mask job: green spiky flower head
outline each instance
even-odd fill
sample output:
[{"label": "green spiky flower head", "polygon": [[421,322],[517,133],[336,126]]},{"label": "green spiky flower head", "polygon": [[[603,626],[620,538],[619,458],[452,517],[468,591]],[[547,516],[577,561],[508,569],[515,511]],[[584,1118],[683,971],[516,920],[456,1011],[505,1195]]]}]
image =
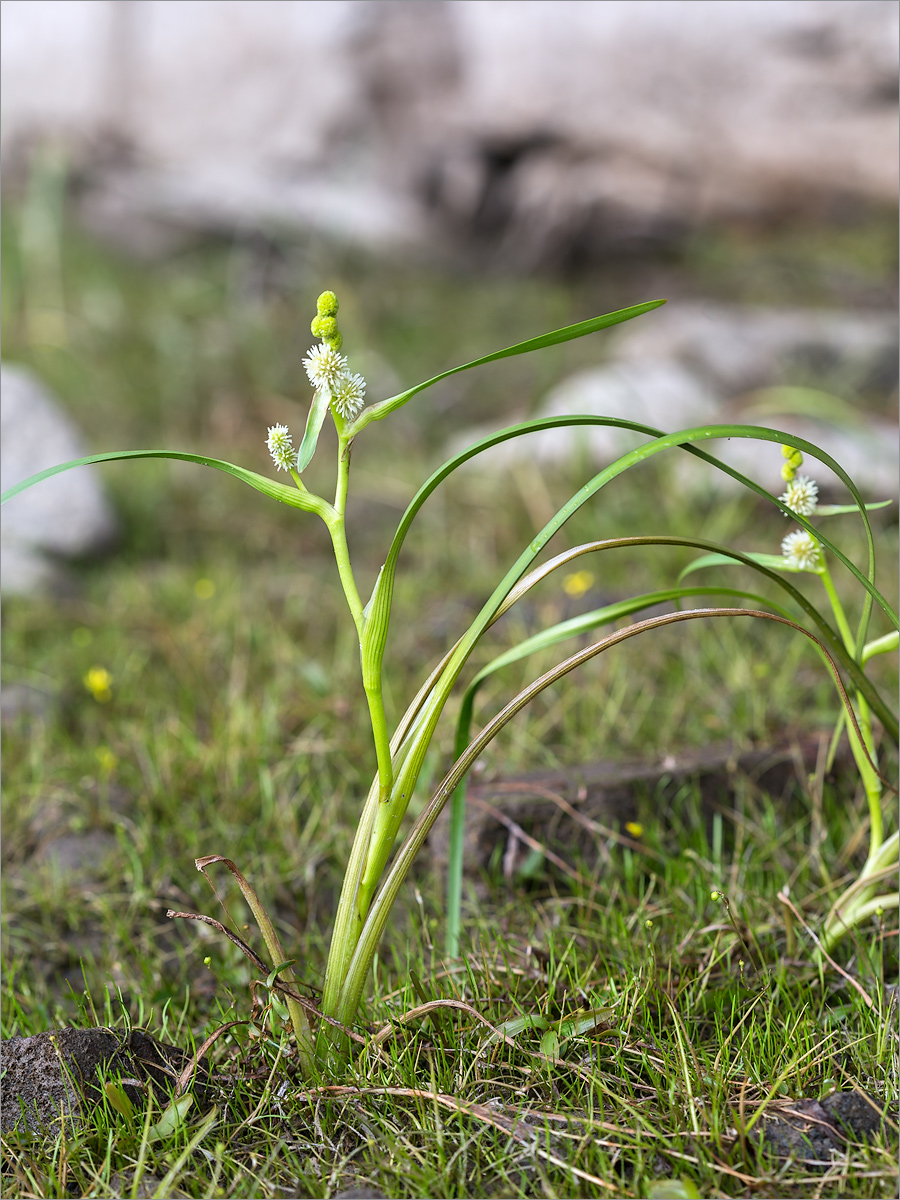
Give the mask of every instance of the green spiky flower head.
[{"label": "green spiky flower head", "polygon": [[782,445],[782,456],[786,461],[783,463],[781,471],[782,479],[786,482],[792,481],[803,462],[803,455],[799,450],[788,445]]},{"label": "green spiky flower head", "polygon": [[318,298],[316,304],[318,316],[336,316],[339,306],[338,299],[333,291],[325,290]]},{"label": "green spiky flower head", "polygon": [[339,334],[336,317],[332,316],[317,316],[312,320],[310,328],[313,335],[320,340],[326,341]]},{"label": "green spiky flower head", "polygon": [[333,291],[325,291],[316,299],[317,315],[313,318],[310,328],[313,336],[329,346],[336,352],[340,351],[343,343],[343,339],[338,327],[336,316],[339,305],[338,299]]}]

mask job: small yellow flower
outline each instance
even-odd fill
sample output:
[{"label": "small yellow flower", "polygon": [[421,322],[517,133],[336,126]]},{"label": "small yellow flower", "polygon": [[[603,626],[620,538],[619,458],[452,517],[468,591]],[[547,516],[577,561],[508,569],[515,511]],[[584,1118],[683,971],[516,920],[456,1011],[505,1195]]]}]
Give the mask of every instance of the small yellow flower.
[{"label": "small yellow flower", "polygon": [[104,667],[92,666],[82,679],[85,687],[94,697],[98,702],[105,703],[111,699],[111,692],[112,676]]},{"label": "small yellow flower", "polygon": [[625,824],[626,831],[634,838],[639,838],[643,835],[644,829],[643,825],[637,822],[630,821]]},{"label": "small yellow flower", "polygon": [[116,755],[106,746],[99,746],[95,752],[95,756],[103,773],[107,775],[111,774],[118,762]]},{"label": "small yellow flower", "polygon": [[196,581],[194,587],[195,595],[200,599],[204,600],[209,599],[215,594],[216,586],[214,582],[207,578],[201,578]]},{"label": "small yellow flower", "polygon": [[565,576],[563,583],[563,589],[566,594],[573,598],[579,598],[585,594],[592,586],[594,582],[594,576],[590,571],[584,570],[579,571]]}]

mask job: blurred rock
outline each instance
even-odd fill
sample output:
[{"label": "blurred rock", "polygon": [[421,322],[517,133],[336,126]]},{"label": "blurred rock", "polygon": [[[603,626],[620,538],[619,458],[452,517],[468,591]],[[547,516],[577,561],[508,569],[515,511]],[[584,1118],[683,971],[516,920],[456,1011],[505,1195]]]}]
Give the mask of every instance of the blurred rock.
[{"label": "blurred rock", "polygon": [[[28,593],[60,583],[58,559],[76,559],[108,549],[118,531],[114,515],[94,468],[84,467],[43,482],[7,502],[0,511],[0,578],[4,594]],[[2,437],[0,441],[0,465],[4,490],[44,469],[85,455],[88,450],[71,420],[60,409],[49,391],[26,367],[2,365]]]},{"label": "blurred rock", "polygon": [[615,353],[620,360],[640,362],[648,358],[676,360],[697,372],[718,394],[730,397],[794,377],[795,382],[835,383],[844,390],[861,391],[879,388],[886,398],[897,390],[898,326],[895,312],[848,312],[763,308],[737,308],[725,305],[677,303],[621,326]]},{"label": "blurred rock", "polygon": [[895,205],[897,168],[897,6],[886,0],[784,0],[780,3],[635,0],[586,4],[570,0],[534,0],[530,3],[381,0],[264,4],[242,0],[137,5],[93,0],[6,0],[3,6],[3,164],[24,160],[27,145],[47,135],[64,139],[83,188],[88,219],[121,240],[164,247],[177,225],[230,230],[278,221],[381,249],[402,245],[463,249],[515,266],[570,265],[668,240],[710,218],[769,219],[796,213],[833,216],[871,202]]},{"label": "blurred rock", "polygon": [[[671,305],[623,326],[606,365],[573,375],[552,390],[534,416],[585,413],[635,421],[668,432],[714,423],[742,423],[779,429],[817,444],[843,466],[869,499],[896,498],[900,489],[896,424],[844,401],[841,394],[874,393],[885,398],[896,395],[898,341],[895,315],[741,309],[718,306]],[[579,451],[599,467],[645,441],[643,435],[608,427],[555,430],[508,441],[493,452],[495,462],[531,461],[563,462]],[[733,439],[706,444],[711,453],[778,493],[782,491],[780,451],[770,443]],[[726,475],[681,456],[679,477],[686,487],[734,487]],[[845,491],[834,472],[809,458],[806,469],[822,487]],[[484,429],[470,430],[458,439],[458,449],[489,431]]]},{"label": "blurred rock", "polygon": [[[5,727],[11,726],[20,720],[45,718],[51,710],[55,698],[49,691],[26,684],[19,683],[4,685],[0,694],[0,723]],[[4,558],[3,569],[6,570],[6,562]]]},{"label": "blurred rock", "polygon": [[74,882],[87,882],[100,876],[108,865],[120,855],[118,843],[113,834],[100,830],[93,830],[83,833],[70,833],[55,837],[41,844],[31,861],[37,864],[46,864],[59,874]]}]

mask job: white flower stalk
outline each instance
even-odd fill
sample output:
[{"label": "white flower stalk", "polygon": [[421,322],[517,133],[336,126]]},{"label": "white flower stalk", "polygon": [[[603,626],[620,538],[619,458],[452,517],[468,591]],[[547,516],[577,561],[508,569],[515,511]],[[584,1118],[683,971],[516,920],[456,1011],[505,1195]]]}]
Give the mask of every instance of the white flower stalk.
[{"label": "white flower stalk", "polygon": [[821,546],[811,534],[804,530],[796,530],[784,538],[781,545],[782,555],[793,568],[812,571],[820,571],[824,566],[824,559]]},{"label": "white flower stalk", "polygon": [[785,492],[779,497],[780,501],[797,514],[803,516],[809,516],[815,511],[818,501],[818,487],[816,483],[805,475],[798,475],[789,482]]},{"label": "white flower stalk", "polygon": [[366,387],[366,381],[362,375],[348,373],[340,377],[332,389],[332,402],[337,412],[346,420],[351,420],[356,416],[363,406]]},{"label": "white flower stalk", "polygon": [[317,391],[323,387],[333,394],[340,379],[347,374],[347,358],[342,355],[329,344],[322,342],[310,350],[304,361],[304,366],[311,383]]},{"label": "white flower stalk", "polygon": [[267,447],[278,470],[289,470],[293,464],[295,452],[292,445],[292,438],[287,426],[279,424],[268,428]]}]

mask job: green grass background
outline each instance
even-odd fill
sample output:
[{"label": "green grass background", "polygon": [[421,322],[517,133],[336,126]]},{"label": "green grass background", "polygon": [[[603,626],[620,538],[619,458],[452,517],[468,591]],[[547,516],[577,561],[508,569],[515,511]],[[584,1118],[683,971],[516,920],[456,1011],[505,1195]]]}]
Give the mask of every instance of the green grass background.
[{"label": "green grass background", "polygon": [[[442,881],[425,859],[402,895],[380,953],[363,1021],[376,1027],[426,998],[461,998],[495,1025],[524,1013],[558,1020],[576,1008],[608,1007],[604,1030],[561,1047],[569,1069],[534,1058],[542,1034],[526,1028],[509,1044],[485,1048],[486,1028],[459,1010],[412,1024],[352,1068],[348,1079],[370,1088],[416,1089],[414,1096],[305,1097],[274,1034],[237,1027],[212,1052],[223,1078],[217,1123],[183,1156],[200,1122],[148,1149],[140,1127],[103,1108],[68,1142],[5,1146],[3,1195],[151,1195],[182,1158],[167,1196],[331,1196],[358,1180],[393,1196],[646,1196],[665,1178],[683,1177],[704,1196],[894,1196],[896,1184],[891,1136],[821,1171],[775,1160],[734,1134],[761,1104],[860,1086],[895,1104],[897,939],[888,917],[857,932],[838,955],[874,1000],[870,1008],[839,973],[815,968],[810,937],[799,927],[791,954],[777,890],[787,882],[813,928],[865,853],[865,801],[847,782],[770,798],[747,784],[729,809],[710,816],[689,784],[674,799],[646,794],[635,812],[661,862],[617,848],[599,868],[573,854],[581,885],[540,863],[510,884],[499,869],[466,898],[463,964],[442,963]],[[212,852],[233,857],[271,908],[303,980],[320,985],[330,922],[356,815],[374,767],[353,642],[323,528],[218,474],[185,464],[136,463],[103,468],[123,532],[112,555],[74,567],[58,595],[3,602],[3,685],[28,684],[52,698],[45,714],[3,724],[3,1036],[74,1023],[140,1024],[181,1045],[251,1011],[249,964],[211,929],[166,920],[167,906],[223,914],[191,861]],[[846,227],[708,231],[659,261],[622,263],[580,279],[472,277],[367,259],[285,234],[195,242],[157,263],[134,263],[96,244],[37,192],[6,206],[2,227],[4,357],[33,366],[82,428],[91,450],[168,447],[212,454],[269,474],[265,426],[281,421],[300,431],[309,394],[302,366],[315,297],[327,285],[340,295],[345,348],[375,399],[504,344],[657,295],[727,302],[861,307],[893,302],[895,224],[878,214]],[[829,727],[836,697],[813,652],[780,629],[694,623],[630,642],[547,692],[485,753],[484,768],[499,775],[603,759],[646,758],[729,738],[739,747]],[[398,716],[430,665],[455,639],[526,540],[580,482],[587,467],[502,473],[484,464],[428,502],[403,554],[388,656],[388,712]],[[350,546],[367,592],[403,508],[451,438],[472,423],[530,409],[569,371],[604,361],[604,334],[449,380],[366,433],[354,451]],[[749,498],[677,494],[666,462],[617,481],[566,527],[560,545],[626,533],[688,534],[774,553],[784,518]],[[475,667],[523,634],[575,611],[673,582],[690,551],[618,551],[591,565],[592,589],[576,602],[552,581],[496,628]],[[112,833],[117,851],[88,871],[60,872],[33,854],[50,837]],[[550,1114],[531,1143],[428,1097],[441,1094],[507,1115],[523,1105]],[[513,667],[482,690],[480,720],[559,655]],[[883,581],[896,557],[895,517],[874,513]],[[451,721],[439,731],[422,788],[450,763]],[[81,682],[94,664],[111,672],[111,699],[98,703]],[[869,410],[889,413],[897,397],[862,393],[843,397]],[[841,546],[858,557],[862,544],[853,518],[840,518]],[[250,918],[223,876],[220,892],[239,927]],[[310,477],[328,487],[330,444],[322,445]],[[712,887],[727,892],[734,921],[709,899]],[[891,689],[893,666],[874,662],[875,680]],[[841,380],[793,379],[838,388]]]}]

